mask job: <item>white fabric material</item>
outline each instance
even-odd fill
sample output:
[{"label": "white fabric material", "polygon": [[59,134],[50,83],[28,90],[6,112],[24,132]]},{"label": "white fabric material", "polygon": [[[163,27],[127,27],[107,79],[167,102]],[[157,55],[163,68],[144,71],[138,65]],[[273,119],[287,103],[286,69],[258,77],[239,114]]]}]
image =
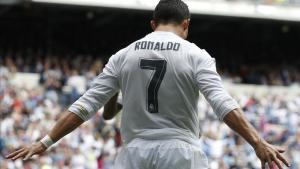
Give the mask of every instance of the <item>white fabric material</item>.
[{"label": "white fabric material", "polygon": [[[202,111],[197,109],[197,105],[199,97],[199,89],[203,94],[213,108],[217,116],[222,120],[227,113],[239,107],[238,105],[225,90],[222,84],[221,79],[216,70],[215,60],[204,50],[172,33],[168,32],[154,32],[133,43],[112,56],[102,72],[96,79],[92,88],[88,91],[68,109],[86,121],[95,114],[99,108],[103,106],[115,93],[121,89],[123,106],[121,124],[121,132],[124,143],[127,144],[136,138],[149,139],[161,139],[161,137],[170,138],[186,141],[186,139],[195,141],[200,134],[199,113]],[[141,59],[146,60],[163,60],[166,64],[160,67],[166,70],[164,76],[158,75],[162,80],[160,85],[155,85],[155,89],[159,91],[157,93],[158,113],[150,113],[149,110],[155,108],[151,103],[148,107],[148,87],[158,69],[150,70],[154,67],[141,68]],[[167,50],[171,43],[173,48]]]},{"label": "white fabric material", "polygon": [[205,155],[202,151],[199,146],[192,145],[180,140],[176,140],[172,139],[168,140],[151,140],[135,139],[127,145],[123,147],[120,153],[117,157],[115,162],[114,169],[208,169],[208,163],[207,159]]},{"label": "white fabric material", "polygon": [[51,139],[49,135],[47,135],[39,141],[46,147],[47,148],[48,148],[54,144],[53,140]]},{"label": "white fabric material", "polygon": [[93,86],[81,97],[74,103],[69,107],[69,111],[74,113],[79,116],[82,120],[86,121],[90,119],[110,98],[116,93],[116,89],[115,91],[114,88],[108,87],[109,86],[104,83],[103,84],[101,79],[106,76],[105,74],[101,74],[98,78],[100,78],[98,80],[94,81]]}]

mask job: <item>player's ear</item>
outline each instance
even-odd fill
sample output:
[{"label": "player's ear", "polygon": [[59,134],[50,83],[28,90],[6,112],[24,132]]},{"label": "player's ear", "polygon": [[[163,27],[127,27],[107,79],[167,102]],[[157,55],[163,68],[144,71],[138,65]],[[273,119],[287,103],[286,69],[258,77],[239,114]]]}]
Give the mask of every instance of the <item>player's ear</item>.
[{"label": "player's ear", "polygon": [[151,20],[150,24],[153,31],[155,31],[157,27],[157,25],[155,21],[153,20]]},{"label": "player's ear", "polygon": [[190,19],[186,19],[182,22],[181,26],[183,30],[182,35],[182,37],[183,39],[187,39],[189,30]]},{"label": "player's ear", "polygon": [[190,19],[185,19],[182,23],[181,25],[184,30],[188,30],[190,22]]}]

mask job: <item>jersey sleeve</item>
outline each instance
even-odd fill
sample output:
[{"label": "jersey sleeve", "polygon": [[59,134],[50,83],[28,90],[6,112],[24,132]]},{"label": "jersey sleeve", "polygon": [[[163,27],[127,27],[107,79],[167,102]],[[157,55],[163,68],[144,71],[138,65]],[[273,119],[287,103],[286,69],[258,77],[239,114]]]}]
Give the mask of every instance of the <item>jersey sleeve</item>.
[{"label": "jersey sleeve", "polygon": [[195,73],[195,79],[198,87],[201,92],[212,107],[214,111],[220,120],[222,121],[225,116],[230,112],[235,109],[239,107],[238,103],[234,100],[224,88],[220,77],[216,70],[216,66],[215,59],[213,58],[204,50],[199,49],[198,56],[195,56],[195,67],[194,65]]},{"label": "jersey sleeve", "polygon": [[118,82],[120,71],[120,67],[119,63],[120,57],[121,52],[119,52],[115,55],[113,55],[105,66],[102,73],[98,75],[98,77],[93,81],[92,86],[90,89],[85,92],[83,96],[82,96],[75,102],[70,106],[68,110],[73,113],[80,117],[81,119],[85,121],[89,120],[92,116],[96,114],[99,109],[106,104],[106,103],[119,89],[119,80]]}]

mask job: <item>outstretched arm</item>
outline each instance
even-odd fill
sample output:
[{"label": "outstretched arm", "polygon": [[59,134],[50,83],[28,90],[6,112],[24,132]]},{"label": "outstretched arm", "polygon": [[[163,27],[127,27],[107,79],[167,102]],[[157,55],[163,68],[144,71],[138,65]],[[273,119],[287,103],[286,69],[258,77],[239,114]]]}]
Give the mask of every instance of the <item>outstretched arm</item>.
[{"label": "outstretched arm", "polygon": [[[50,130],[49,136],[52,140],[53,143],[59,140],[63,137],[71,132],[83,123],[84,121],[72,112],[66,112],[66,114],[61,118],[60,118],[51,131]],[[26,160],[36,154],[42,154],[47,148],[47,146],[45,145],[40,141],[31,146],[25,147],[24,147],[6,156],[7,159],[10,159],[15,160],[19,158]]]},{"label": "outstretched arm", "polygon": [[[74,113],[69,111],[67,111],[57,122],[51,131],[50,131],[48,136],[51,142],[55,143],[56,142],[65,136],[70,133],[78,127],[84,122],[84,120]],[[40,141],[31,146],[25,147],[22,148],[6,156],[7,159],[15,160],[19,158],[22,158],[23,160],[27,160],[34,155],[43,154],[41,153],[45,152],[48,147],[43,143]],[[117,98],[118,94],[117,94],[111,98],[107,103],[104,109],[107,111],[104,111],[103,117],[107,120],[113,118],[117,113],[120,109],[118,109],[117,100]]]},{"label": "outstretched arm", "polygon": [[223,120],[229,127],[243,137],[254,149],[258,157],[261,161],[261,168],[263,169],[265,168],[265,164],[268,163],[268,166],[273,168],[273,164],[272,161],[274,161],[279,169],[283,168],[281,164],[282,161],[286,166],[290,166],[286,159],[280,154],[284,152],[284,150],[282,149],[274,146],[268,143],[259,136],[257,132],[254,128],[246,119],[241,109],[235,109],[226,115]]},{"label": "outstretched arm", "polygon": [[61,118],[58,121],[48,135],[38,142],[30,146],[26,146],[6,156],[6,158],[14,160],[21,158],[25,160],[36,154],[40,154],[44,152],[49,147],[54,143],[66,135],[71,132],[79,126],[85,121],[89,120],[98,110],[100,108],[119,90],[118,78],[119,74],[118,65],[119,54],[117,54],[112,56],[102,72],[93,82],[93,86],[81,97],[74,103],[70,107],[67,113]]},{"label": "outstretched arm", "polygon": [[74,103],[70,107],[68,112],[64,116],[59,119],[53,128],[48,135],[38,142],[30,146],[26,146],[8,155],[6,158],[10,159],[15,160],[22,157],[25,161],[31,157],[36,154],[40,154],[44,152],[48,148],[57,141],[66,135],[71,132],[79,126],[85,121],[89,120],[97,111],[101,107],[117,92],[117,88],[107,87],[106,85],[102,85],[102,74],[97,81],[93,84],[95,85],[90,89],[81,97]]},{"label": "outstretched arm", "polygon": [[262,168],[263,169],[265,168],[265,163],[268,163],[270,169],[272,168],[272,161],[281,169],[282,169],[280,162],[281,161],[287,166],[289,166],[287,160],[282,157],[280,153],[283,153],[284,151],[269,144],[261,138],[253,127],[246,119],[242,111],[237,103],[228,93],[224,88],[220,77],[216,70],[215,60],[205,51],[200,51],[201,57],[196,57],[195,66],[195,75],[198,86],[200,90],[203,94],[212,107],[214,111],[220,120],[224,121],[228,126],[239,134],[254,148],[259,159],[261,160]]}]

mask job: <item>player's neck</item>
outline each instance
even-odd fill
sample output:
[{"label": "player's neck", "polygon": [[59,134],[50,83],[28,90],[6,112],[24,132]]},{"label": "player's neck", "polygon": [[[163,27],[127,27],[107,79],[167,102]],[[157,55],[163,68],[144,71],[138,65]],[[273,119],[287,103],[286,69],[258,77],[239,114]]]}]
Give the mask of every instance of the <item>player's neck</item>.
[{"label": "player's neck", "polygon": [[156,31],[171,32],[181,37],[182,37],[182,32],[180,27],[172,25],[160,25],[154,30]]}]

